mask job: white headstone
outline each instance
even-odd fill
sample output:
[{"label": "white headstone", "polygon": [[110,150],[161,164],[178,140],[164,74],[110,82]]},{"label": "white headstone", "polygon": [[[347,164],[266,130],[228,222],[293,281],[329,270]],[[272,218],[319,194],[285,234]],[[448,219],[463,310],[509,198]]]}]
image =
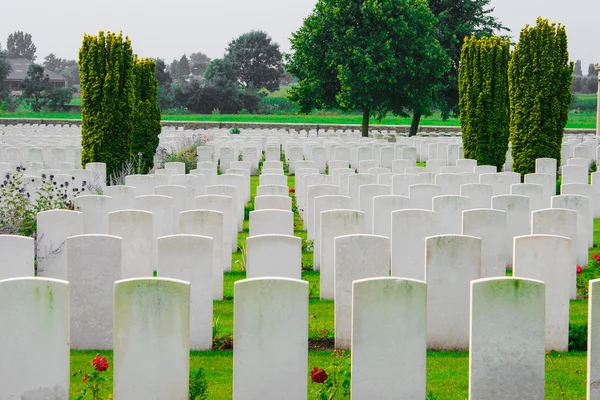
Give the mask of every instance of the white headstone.
[{"label": "white headstone", "polygon": [[426,382],[427,288],[425,282],[391,277],[359,280],[353,282],[352,297],[352,373],[351,397],[355,399],[424,399],[426,395]]},{"label": "white headstone", "polygon": [[481,278],[501,277],[506,275],[506,261],[509,256],[507,253],[507,217],[506,212],[498,210],[486,209],[476,209],[464,211],[462,215],[462,234],[480,238],[482,242],[482,257]]},{"label": "white headstone", "polygon": [[334,300],[335,274],[335,238],[341,236],[365,233],[365,217],[363,212],[352,210],[330,210],[321,212],[321,230],[320,291],[320,295],[321,299]]},{"label": "white headstone", "polygon": [[260,235],[248,237],[246,243],[247,258],[246,275],[247,279],[255,278],[274,277],[278,277],[294,279],[301,279],[302,265],[302,239],[294,236],[278,235]]},{"label": "white headstone", "polygon": [[391,217],[391,268],[392,276],[397,276],[424,281],[425,279],[425,245],[427,237],[436,235],[439,230],[439,216],[434,212],[428,210],[414,209],[407,209],[392,212]]},{"label": "white headstone", "polygon": [[121,277],[126,279],[140,277],[152,277],[155,270],[155,240],[153,230],[153,215],[149,212],[138,210],[123,210],[109,213],[109,234],[122,238],[122,262]]},{"label": "white headstone", "polygon": [[50,277],[58,279],[66,279],[67,275],[65,246],[67,238],[71,236],[79,235],[83,233],[83,224],[82,213],[73,211],[63,210],[52,210],[37,213],[37,272],[38,276]]},{"label": "white headstone", "polygon": [[[115,399],[163,399],[188,400],[189,392],[190,341],[190,282],[159,278],[140,279],[122,280],[114,284],[114,362],[113,391]],[[140,360],[144,360],[143,373],[140,373]]]},{"label": "white headstone", "polygon": [[14,235],[6,235],[0,235],[0,265],[0,280],[21,277],[34,277],[34,272],[35,243],[33,238]]},{"label": "white headstone", "polygon": [[213,238],[212,276],[213,282],[213,299],[218,300],[222,300],[223,296],[223,271],[231,271],[231,262],[228,266],[223,264],[223,249],[229,249],[223,244],[224,238],[224,218],[223,213],[218,211],[197,209],[184,212],[180,214],[179,225],[179,234],[196,235]]},{"label": "white headstone", "polygon": [[545,323],[545,284],[540,281],[505,277],[471,281],[470,341],[469,346],[469,400],[544,399],[545,383],[545,358],[544,345]]},{"label": "white headstone", "polygon": [[179,279],[190,283],[190,348],[194,350],[212,350],[213,292],[214,281],[213,277],[214,247],[213,239],[205,236],[180,234],[180,235],[165,236],[158,239],[158,252],[157,275],[162,278]]},{"label": "white headstone", "polygon": [[234,362],[233,400],[278,399],[303,400],[307,398],[308,340],[308,282],[282,278],[260,278],[237,281],[234,285],[235,298],[234,309]]},{"label": "white headstone", "polygon": [[467,350],[469,343],[469,289],[470,281],[481,278],[481,239],[473,237],[458,235],[428,237],[426,241],[426,280],[428,288],[428,297],[427,306],[428,348],[434,350]]},{"label": "white headstone", "polygon": [[65,400],[69,398],[70,378],[69,317],[69,282],[46,278],[42,279],[31,277],[0,280],[0,338],[0,377],[2,398],[9,399],[35,400],[40,399]]},{"label": "white headstone", "polygon": [[113,301],[112,292],[114,283],[121,278],[122,254],[122,241],[120,237],[105,235],[81,235],[68,238],[66,243],[67,263],[67,278],[71,285],[70,337],[72,349],[95,350],[113,350]]},{"label": "white headstone", "polygon": [[546,283],[546,314],[545,347],[546,351],[567,351],[569,340],[569,291],[570,273],[572,269],[571,240],[565,237],[549,235],[531,235],[515,238],[515,243],[513,267],[513,273],[514,277],[540,280]]},{"label": "white headstone", "polygon": [[352,323],[351,319],[352,301],[352,282],[356,280],[377,277],[388,277],[390,269],[389,244],[389,239],[385,237],[372,235],[350,235],[336,237],[334,241],[335,251],[334,265],[335,273],[334,279],[335,289],[334,293],[335,317],[335,348],[340,349],[349,349],[351,344],[351,337]]}]

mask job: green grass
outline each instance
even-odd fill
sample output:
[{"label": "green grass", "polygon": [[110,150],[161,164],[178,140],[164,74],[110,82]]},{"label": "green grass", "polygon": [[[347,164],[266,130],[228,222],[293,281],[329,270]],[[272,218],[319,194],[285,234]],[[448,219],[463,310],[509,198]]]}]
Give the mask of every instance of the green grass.
[{"label": "green grass", "polygon": [[[330,361],[334,335],[334,301],[319,300],[319,291],[320,279],[319,272],[310,270],[302,272],[302,279],[309,281],[309,318],[308,331],[310,350],[308,356],[309,370],[315,366],[326,367]],[[468,396],[468,369],[469,361],[467,352],[431,352],[427,352],[427,392],[432,391],[438,400],[465,400]],[[546,355],[546,399],[585,399],[586,364],[586,352],[569,352],[567,353],[551,353]],[[209,384],[209,400],[232,399],[233,365],[233,354],[230,349],[206,352],[191,352],[191,371],[203,368]],[[241,259],[241,252],[233,253],[232,272],[224,273],[224,301],[214,301],[213,306],[214,318],[218,319],[219,335],[233,335],[234,323],[234,285],[236,281],[244,279],[246,274],[235,261]],[[570,301],[570,325],[584,329],[587,325],[587,306],[586,293],[587,280],[600,277],[599,269],[591,263],[580,276],[580,295],[583,299]],[[71,351],[71,370],[89,372],[91,359],[96,355],[97,351]],[[106,391],[101,394],[106,397],[112,387],[112,372],[113,360],[111,351],[99,352],[108,358],[111,368],[106,375],[108,379]],[[81,375],[72,376],[71,399],[75,400],[81,388]],[[600,245],[600,218],[594,224],[594,242]],[[258,177],[251,177],[252,199],[258,184]],[[248,221],[244,221],[245,232],[239,234],[239,242],[243,242],[247,236]],[[303,261],[312,263],[312,253],[303,253]],[[306,231],[296,231],[294,235],[305,238]],[[289,188],[295,187],[293,177],[288,177]],[[600,253],[600,248],[592,248],[589,254]],[[309,393],[315,384],[309,382]],[[310,399],[316,398],[313,394],[309,394]]]},{"label": "green grass", "polygon": [[[432,391],[439,400],[465,400],[468,396],[468,352],[427,352],[427,392]],[[564,354],[552,353],[546,356],[546,400],[585,399],[586,361],[586,353],[568,353]],[[209,383],[209,400],[224,400],[232,398],[233,367],[233,351],[214,351],[212,352],[191,352],[190,367],[192,371],[202,367]],[[90,371],[90,362],[97,352],[91,351],[71,351],[71,371]],[[324,367],[329,364],[331,357],[331,351],[310,351],[308,357],[309,370],[315,366]],[[112,388],[113,357],[111,351],[104,351],[100,353],[107,358],[111,367],[105,375],[107,379],[106,388]],[[71,400],[76,400],[81,388],[81,375],[71,378]],[[315,385],[309,382],[309,399],[316,398],[310,393]],[[103,398],[108,397],[109,391],[105,390],[102,394]]]},{"label": "green grass", "polygon": [[[231,115],[221,114],[199,115],[201,114],[167,115],[162,116],[163,121],[202,122],[226,122],[271,123],[310,124],[361,124],[362,116],[350,114],[322,113],[316,113],[307,115],[274,115],[240,114]],[[25,118],[48,119],[80,119],[81,115],[77,113],[36,113],[29,111],[0,112],[0,118]],[[567,127],[577,129],[594,129],[596,124],[596,111],[587,110],[579,112],[570,112]],[[431,116],[422,118],[420,126],[460,126],[458,118],[451,118],[445,121],[441,119],[439,113],[435,113]],[[371,119],[371,124],[376,125],[380,124],[387,125],[410,125],[412,119],[390,116],[380,121]]]}]

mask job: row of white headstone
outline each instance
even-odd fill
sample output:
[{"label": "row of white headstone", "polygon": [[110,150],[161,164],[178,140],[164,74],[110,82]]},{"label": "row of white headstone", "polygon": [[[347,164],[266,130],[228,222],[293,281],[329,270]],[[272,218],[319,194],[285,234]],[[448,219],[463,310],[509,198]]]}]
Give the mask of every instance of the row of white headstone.
[{"label": "row of white headstone", "polygon": [[[486,400],[505,399],[544,399],[545,361],[544,343],[548,327],[547,303],[555,294],[540,280],[504,277],[470,281],[465,297],[468,307],[466,318],[469,353],[469,398]],[[426,352],[431,322],[429,315],[432,281],[427,282],[391,277],[354,280],[349,294],[352,298],[351,319],[352,397],[356,399],[426,398]],[[190,282],[160,278],[118,280],[114,287],[114,329],[114,354],[113,391],[115,399],[146,399],[187,400],[190,359]],[[266,399],[306,399],[308,362],[308,282],[280,277],[239,280],[235,285],[234,317],[233,398],[241,400]],[[0,375],[3,397],[29,399],[68,399],[70,385],[69,282],[45,278],[17,278],[0,281],[0,296],[3,306],[0,310]],[[598,399],[600,390],[595,383],[600,377],[600,331],[597,319],[600,308],[595,292],[600,291],[600,280],[590,281],[588,361],[588,399]],[[446,328],[452,330],[455,325],[448,318]]]}]

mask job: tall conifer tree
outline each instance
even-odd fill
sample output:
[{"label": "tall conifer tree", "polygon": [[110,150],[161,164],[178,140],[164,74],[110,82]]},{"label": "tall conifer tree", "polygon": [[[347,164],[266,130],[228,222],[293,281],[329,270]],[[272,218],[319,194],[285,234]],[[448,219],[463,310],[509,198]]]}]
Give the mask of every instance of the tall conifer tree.
[{"label": "tall conifer tree", "polygon": [[521,31],[520,39],[513,52],[509,66],[509,86],[511,119],[510,126],[510,137],[514,162],[513,170],[522,174],[533,173],[535,169],[535,159],[540,158],[555,158],[560,165],[561,157],[561,145],[572,97],[571,88],[574,64],[569,61],[566,30],[563,25],[552,23],[545,19],[538,18],[536,27],[527,26]]},{"label": "tall conifer tree", "polygon": [[506,39],[502,39],[498,37],[485,37],[481,38],[471,37],[465,39],[460,58],[460,66],[458,74],[460,119],[463,135],[464,156],[469,159],[476,159],[480,165],[495,165],[500,171],[505,162],[508,143],[510,119],[509,112],[508,77],[508,67],[510,56],[510,42]]}]

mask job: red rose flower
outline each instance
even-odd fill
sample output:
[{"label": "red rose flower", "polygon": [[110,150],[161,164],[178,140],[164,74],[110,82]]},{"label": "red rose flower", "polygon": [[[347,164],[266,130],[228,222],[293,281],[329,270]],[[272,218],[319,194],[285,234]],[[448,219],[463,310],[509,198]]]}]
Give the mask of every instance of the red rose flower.
[{"label": "red rose flower", "polygon": [[86,382],[89,376],[87,373],[85,374],[84,375],[84,376],[82,380],[82,382]]},{"label": "red rose flower", "polygon": [[577,274],[580,274],[583,270],[581,266],[577,265],[576,270]]},{"label": "red rose flower", "polygon": [[294,188],[290,188],[289,191],[289,193],[295,193],[295,189]]},{"label": "red rose flower", "polygon": [[92,362],[92,366],[94,366],[96,370],[101,372],[106,371],[109,367],[109,365],[107,359],[98,355],[99,356],[96,356]]},{"label": "red rose flower", "polygon": [[593,257],[594,260],[596,261],[600,261],[600,254],[594,254]]},{"label": "red rose flower", "polygon": [[328,376],[325,370],[316,367],[310,372],[311,380],[314,382],[319,384],[325,382],[328,378]]}]

